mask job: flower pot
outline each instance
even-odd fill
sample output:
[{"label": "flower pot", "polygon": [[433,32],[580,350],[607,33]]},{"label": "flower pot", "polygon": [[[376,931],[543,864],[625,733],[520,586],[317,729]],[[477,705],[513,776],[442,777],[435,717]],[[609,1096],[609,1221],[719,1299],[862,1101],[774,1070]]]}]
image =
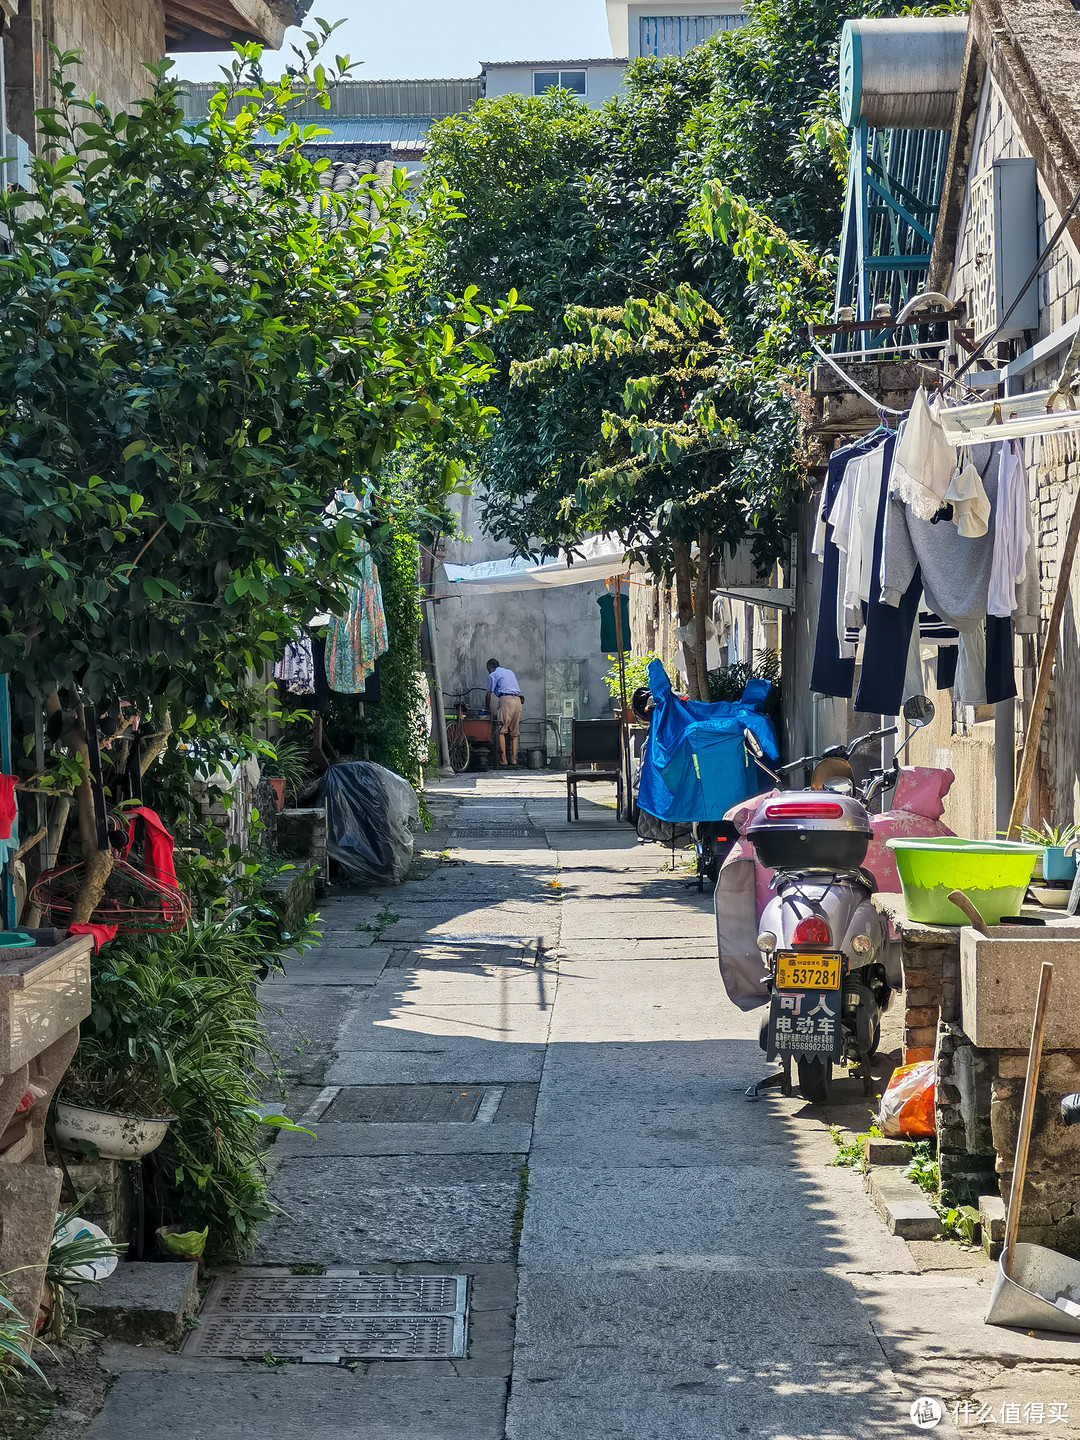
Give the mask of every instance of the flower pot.
[{"label": "flower pot", "polygon": [[59,1101],[56,1105],[55,1131],[58,1142],[66,1149],[79,1151],[85,1141],[95,1146],[101,1158],[112,1160],[137,1160],[154,1151],[162,1142],[174,1118],[138,1118]]},{"label": "flower pot", "polygon": [[1046,846],[1043,855],[1043,879],[1048,883],[1072,882],[1076,872],[1076,860],[1072,855],[1066,856],[1064,846]]},{"label": "flower pot", "polygon": [[275,804],[278,814],[284,810],[285,802],[285,779],[282,777],[268,777],[275,796]]}]

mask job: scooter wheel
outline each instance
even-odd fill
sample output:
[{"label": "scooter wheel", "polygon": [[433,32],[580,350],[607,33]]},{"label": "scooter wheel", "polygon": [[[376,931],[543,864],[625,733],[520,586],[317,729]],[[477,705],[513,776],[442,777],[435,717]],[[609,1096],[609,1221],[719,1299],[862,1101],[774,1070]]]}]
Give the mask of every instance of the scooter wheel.
[{"label": "scooter wheel", "polygon": [[877,1053],[879,1048],[881,1035],[881,1023],[879,1018],[875,1020],[871,1038],[870,1046],[867,1052],[867,1058],[871,1060]]},{"label": "scooter wheel", "polygon": [[811,1103],[823,1103],[829,1099],[832,1086],[832,1061],[799,1059],[798,1064],[799,1088],[804,1098]]}]

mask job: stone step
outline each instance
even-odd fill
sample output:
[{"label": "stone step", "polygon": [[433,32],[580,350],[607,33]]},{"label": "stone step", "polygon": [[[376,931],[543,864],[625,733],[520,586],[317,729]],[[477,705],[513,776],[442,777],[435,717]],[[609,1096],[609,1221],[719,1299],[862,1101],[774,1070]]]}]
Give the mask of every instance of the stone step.
[{"label": "stone step", "polygon": [[876,1209],[891,1233],[908,1240],[932,1240],[941,1230],[940,1219],[923,1192],[914,1182],[906,1179],[891,1166],[866,1172],[866,1185]]},{"label": "stone step", "polygon": [[900,1167],[906,1166],[911,1160],[913,1149],[912,1143],[902,1140],[865,1136],[863,1142],[864,1159],[868,1164],[881,1166]]},{"label": "stone step", "polygon": [[978,1206],[980,1218],[982,1248],[991,1260],[998,1260],[1002,1251],[1005,1231],[1006,1209],[1004,1201],[997,1195],[985,1195],[980,1197]]},{"label": "stone step", "polygon": [[198,1265],[193,1262],[136,1262],[122,1262],[110,1276],[99,1284],[81,1287],[77,1302],[80,1312],[89,1315],[91,1326],[109,1339],[141,1344],[178,1345],[185,1333],[185,1321],[196,1312],[198,1301]]}]

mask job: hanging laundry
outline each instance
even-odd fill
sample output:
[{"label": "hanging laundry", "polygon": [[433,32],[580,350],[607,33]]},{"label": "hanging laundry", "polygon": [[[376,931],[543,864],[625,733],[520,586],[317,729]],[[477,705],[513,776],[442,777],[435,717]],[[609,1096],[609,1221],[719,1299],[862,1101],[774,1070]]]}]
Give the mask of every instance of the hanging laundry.
[{"label": "hanging laundry", "polygon": [[[988,594],[988,614],[995,616],[1013,616],[1018,608],[1017,586],[1024,580],[1028,567],[1028,556],[1034,551],[1026,473],[1020,448],[1011,440],[1003,444],[1000,460],[994,542]],[[1036,598],[1031,610],[1038,609]]]},{"label": "hanging laundry", "polygon": [[331,621],[327,638],[326,665],[330,688],[337,693],[357,694],[363,690],[377,658],[387,650],[389,641],[378,572],[369,548],[365,546],[359,569],[361,583],[348,591],[349,606],[346,614]]},{"label": "hanging laundry", "polygon": [[990,517],[990,505],[978,471],[969,459],[964,464],[957,467],[944,498],[952,506],[954,523],[959,534],[967,538],[976,539],[986,535]]},{"label": "hanging laundry", "polygon": [[[897,488],[890,487],[881,561],[882,605],[897,612],[895,621],[867,627],[866,647],[868,660],[872,652],[888,666],[888,655],[895,655],[901,640],[906,649],[913,619],[906,618],[917,608],[921,593],[939,618],[956,627],[960,635],[955,699],[970,705],[998,702],[1015,694],[1011,660],[1007,668],[1002,663],[1003,633],[993,627],[988,648],[987,604],[993,548],[992,526],[981,538],[966,538],[947,520],[935,522],[919,518],[904,502]],[[993,512],[997,495],[1000,446],[973,446],[971,456]],[[894,701],[890,709],[872,702],[869,688],[865,697],[861,686],[856,708],[889,714],[899,713],[898,686],[881,673],[872,698],[875,702],[889,695]]]},{"label": "hanging laundry", "polygon": [[287,644],[283,657],[274,665],[273,678],[283,682],[288,693],[299,696],[313,695],[315,691],[315,667],[311,637],[304,636]]},{"label": "hanging laundry", "polygon": [[115,924],[95,924],[87,922],[71,924],[68,930],[68,935],[89,935],[92,939],[95,954],[99,953],[103,945],[116,938],[119,927]]},{"label": "hanging laundry", "polygon": [[[885,441],[879,432],[850,446],[834,451],[830,458],[819,513],[823,517],[821,549],[821,590],[810,689],[820,694],[845,698],[851,697],[855,671],[854,652],[843,648],[838,632],[837,617],[841,555],[832,537],[832,527],[828,520],[851,460],[873,447],[892,443],[892,437]],[[883,471],[887,462],[883,455]]]},{"label": "hanging laundry", "polygon": [[957,450],[948,441],[935,415],[942,402],[938,395],[928,404],[925,390],[921,388],[916,393],[910,414],[900,430],[894,461],[893,485],[900,498],[917,518],[928,521],[941,509],[957,463]]},{"label": "hanging laundry", "polygon": [[17,802],[15,796],[15,789],[17,782],[17,777],[13,775],[0,775],[0,838],[5,839],[11,838],[12,832],[12,826],[17,816]]},{"label": "hanging laundry", "polygon": [[174,840],[155,811],[146,806],[139,806],[130,811],[127,846],[124,855],[128,855],[135,840],[138,821],[143,823],[144,872],[152,879],[173,889],[179,889],[173,858]]},{"label": "hanging laundry", "polygon": [[[599,647],[601,652],[607,654],[617,653],[618,642],[615,618],[615,595],[605,593],[597,598],[597,603],[600,609],[600,638]],[[630,636],[630,619],[629,596],[619,595],[623,653],[629,653],[631,649]]]}]

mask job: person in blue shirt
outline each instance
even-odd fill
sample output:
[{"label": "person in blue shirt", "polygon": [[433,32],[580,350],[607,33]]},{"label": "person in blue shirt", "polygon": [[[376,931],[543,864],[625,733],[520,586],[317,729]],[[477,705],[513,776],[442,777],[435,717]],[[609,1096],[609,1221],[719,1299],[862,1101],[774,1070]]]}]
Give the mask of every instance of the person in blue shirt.
[{"label": "person in blue shirt", "polygon": [[519,729],[523,698],[516,675],[509,669],[500,665],[493,657],[487,661],[488,676],[487,707],[492,719],[493,738],[497,746],[500,766],[507,766],[507,741],[510,748],[510,765],[517,765]]}]

